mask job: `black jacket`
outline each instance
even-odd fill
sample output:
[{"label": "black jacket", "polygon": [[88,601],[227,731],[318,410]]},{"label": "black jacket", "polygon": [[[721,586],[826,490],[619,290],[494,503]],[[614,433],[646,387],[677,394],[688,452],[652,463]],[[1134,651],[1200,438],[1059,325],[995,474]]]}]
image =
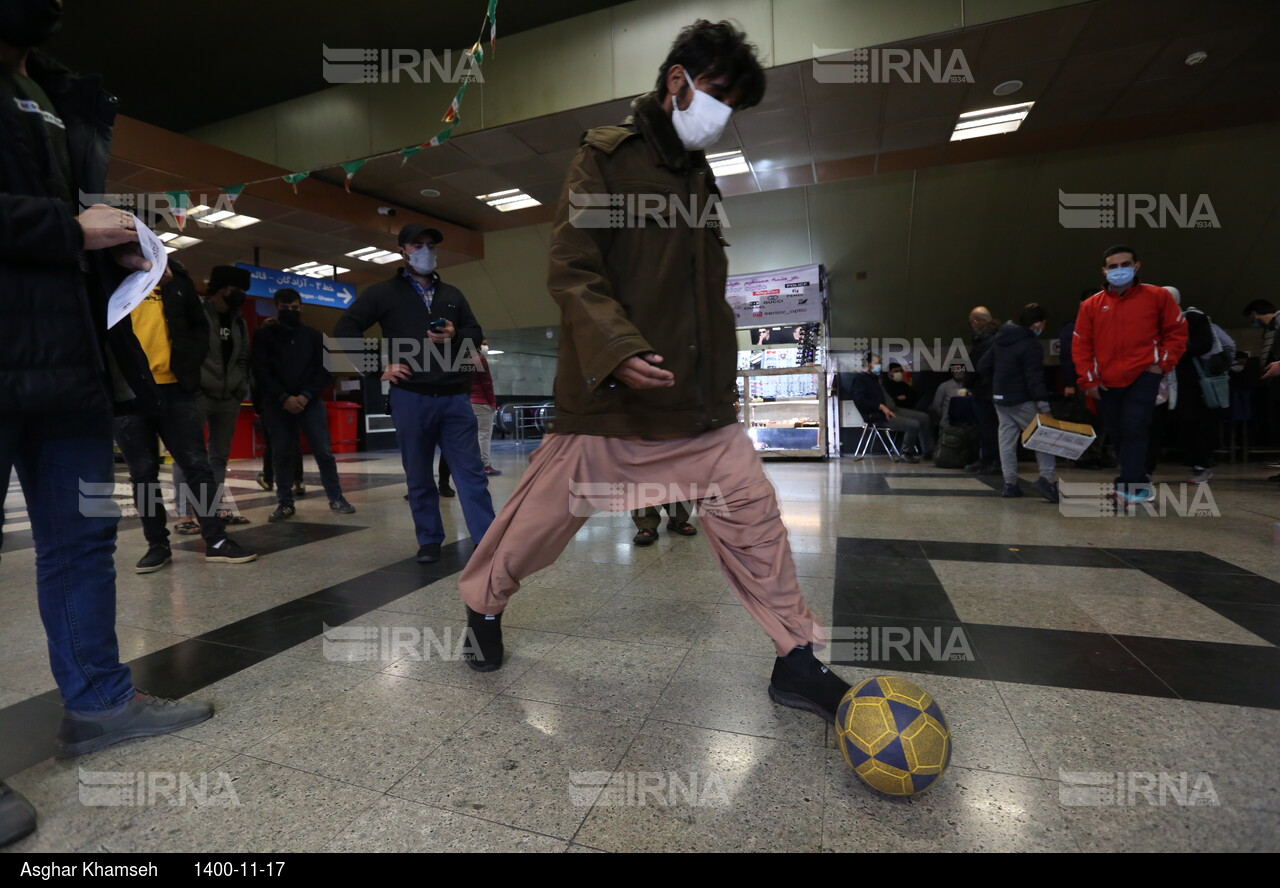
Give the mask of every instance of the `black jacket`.
[{"label": "black jacket", "polygon": [[210,341],[209,322],[194,283],[183,267],[171,261],[173,277],[169,283],[161,287],[163,309],[171,345],[170,367],[183,391],[194,392],[200,388],[201,368],[209,349]]},{"label": "black jacket", "polygon": [[1217,375],[1226,372],[1229,365],[1216,354],[1200,358],[1194,357],[1213,350],[1215,339],[1210,319],[1205,313],[1190,307],[1184,314],[1187,327],[1187,348],[1175,368],[1178,389],[1175,409],[1183,421],[1208,421],[1212,415],[1205,402],[1196,365],[1199,364],[1207,375]]},{"label": "black jacket", "polygon": [[271,403],[281,404],[291,396],[304,395],[311,401],[319,400],[333,378],[324,365],[322,335],[315,329],[302,325],[293,330],[280,322],[259,328],[253,340],[251,352],[255,389],[255,402],[260,405]]},{"label": "black jacket", "polygon": [[854,375],[851,382],[852,398],[857,409],[867,423],[881,418],[880,405],[885,404],[892,410],[893,406],[888,400],[878,375],[868,372],[863,372]]},{"label": "black jacket", "polygon": [[[460,353],[463,357],[478,354],[483,332],[463,294],[456,288],[434,277],[436,287],[430,311],[404,274],[399,271],[390,279],[367,287],[336,324],[333,335],[337,339],[357,339],[375,323],[380,324],[391,363],[407,363],[414,372],[401,386],[407,390],[435,394],[466,393],[470,391],[471,374],[465,370],[454,370],[453,366],[471,367],[457,360]],[[430,321],[439,318],[450,320],[455,328],[455,337],[448,348],[430,342],[426,336]],[[450,358],[451,364],[444,364],[444,357]]]},{"label": "black jacket", "polygon": [[966,387],[977,397],[990,400],[992,396],[992,381],[990,374],[984,375],[978,368],[983,356],[990,348],[1000,327],[998,321],[992,320],[977,331],[973,336],[969,353],[971,365],[975,368],[966,378]]},{"label": "black jacket", "polygon": [[[106,326],[107,297],[126,273],[102,251],[84,252],[82,231],[75,218],[79,210],[54,196],[40,169],[46,145],[29,114],[18,109],[7,76],[0,79],[0,397],[0,414],[29,412],[106,411],[118,402],[155,403],[155,395],[148,364],[126,317],[108,332]],[[95,195],[103,193],[117,100],[102,89],[99,77],[75,75],[37,50],[28,56],[28,75],[45,90],[65,126],[71,166],[71,194]]]},{"label": "black jacket", "polygon": [[1035,334],[1028,328],[1010,321],[1004,324],[996,335],[990,348],[981,357],[977,369],[982,378],[990,380],[993,400],[996,405],[1013,406],[1031,401],[1048,402],[1050,395],[1044,378],[1043,349]]}]

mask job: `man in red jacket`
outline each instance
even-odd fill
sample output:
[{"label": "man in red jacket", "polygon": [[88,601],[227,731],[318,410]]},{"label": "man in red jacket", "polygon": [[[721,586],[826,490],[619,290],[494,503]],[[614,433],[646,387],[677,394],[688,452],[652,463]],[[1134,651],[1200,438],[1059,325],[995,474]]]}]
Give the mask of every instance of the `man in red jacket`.
[{"label": "man in red jacket", "polygon": [[1121,245],[1106,250],[1102,271],[1107,281],[1106,287],[1083,302],[1077,316],[1072,353],[1081,388],[1100,401],[1100,412],[1120,464],[1120,475],[1116,478],[1117,494],[1131,502],[1145,502],[1153,497],[1145,467],[1149,430],[1161,376],[1175,367],[1186,348],[1186,324],[1177,305],[1166,289],[1141,283],[1136,276],[1142,264],[1133,248]]}]

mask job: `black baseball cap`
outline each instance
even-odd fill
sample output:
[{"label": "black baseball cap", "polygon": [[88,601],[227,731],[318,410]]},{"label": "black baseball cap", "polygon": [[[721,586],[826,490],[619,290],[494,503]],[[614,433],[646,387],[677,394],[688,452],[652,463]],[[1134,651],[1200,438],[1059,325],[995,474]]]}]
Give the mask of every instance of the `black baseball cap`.
[{"label": "black baseball cap", "polygon": [[1267,300],[1258,299],[1249,303],[1242,312],[1242,315],[1246,317],[1252,313],[1263,314],[1269,314],[1274,313],[1278,310],[1275,305]]},{"label": "black baseball cap", "polygon": [[251,285],[251,278],[248,270],[233,266],[220,265],[213,268],[210,274],[208,285],[208,293],[214,293],[229,285],[247,293]]},{"label": "black baseball cap", "polygon": [[443,235],[438,230],[419,223],[409,223],[402,227],[398,236],[398,244],[402,246],[418,238],[425,233],[431,237],[433,245],[437,245],[443,241]]}]

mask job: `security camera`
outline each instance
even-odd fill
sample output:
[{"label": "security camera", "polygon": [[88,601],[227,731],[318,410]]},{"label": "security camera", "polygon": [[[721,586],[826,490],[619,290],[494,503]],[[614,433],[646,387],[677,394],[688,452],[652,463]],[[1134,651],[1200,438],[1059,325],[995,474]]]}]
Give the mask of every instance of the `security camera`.
[{"label": "security camera", "polygon": [[392,216],[396,215],[396,208],[385,206],[379,206],[377,212],[382,215],[387,216]]}]

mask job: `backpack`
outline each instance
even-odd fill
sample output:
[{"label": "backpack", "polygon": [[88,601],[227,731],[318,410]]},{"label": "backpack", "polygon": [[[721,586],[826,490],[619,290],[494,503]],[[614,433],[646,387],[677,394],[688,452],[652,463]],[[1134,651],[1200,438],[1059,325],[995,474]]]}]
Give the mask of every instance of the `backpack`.
[{"label": "backpack", "polygon": [[977,427],[964,425],[950,425],[940,430],[934,453],[934,465],[939,468],[960,469],[972,462],[976,453]]}]

